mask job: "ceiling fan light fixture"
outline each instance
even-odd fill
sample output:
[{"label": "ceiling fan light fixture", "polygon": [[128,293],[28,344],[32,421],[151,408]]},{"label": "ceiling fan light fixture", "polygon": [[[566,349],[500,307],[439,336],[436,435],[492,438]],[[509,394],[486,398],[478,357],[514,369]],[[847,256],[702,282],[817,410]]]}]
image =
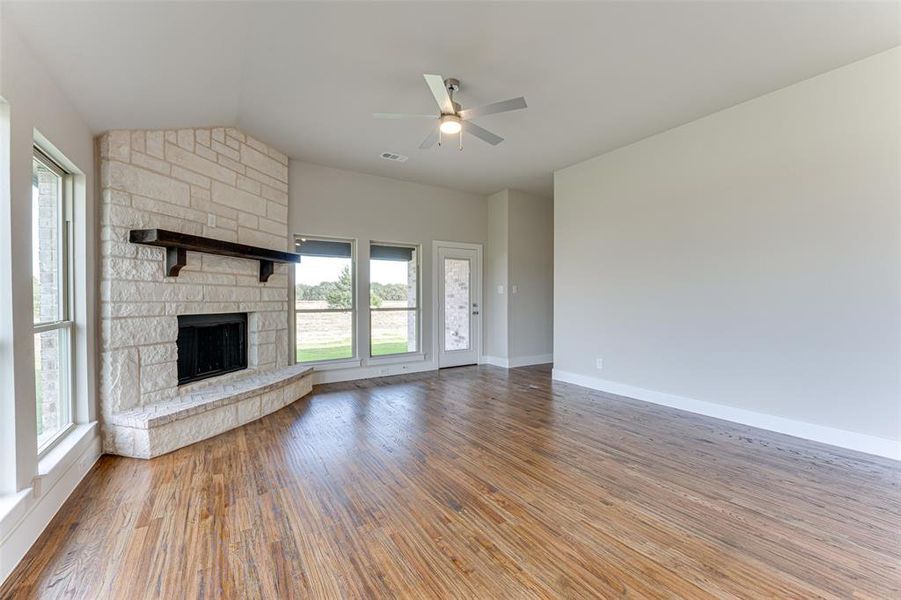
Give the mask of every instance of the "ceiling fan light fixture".
[{"label": "ceiling fan light fixture", "polygon": [[461,119],[455,115],[444,115],[441,119],[439,127],[442,133],[449,135],[458,134],[462,129]]},{"label": "ceiling fan light fixture", "polygon": [[[478,107],[463,109],[460,104],[453,100],[453,96],[460,88],[459,80],[452,78],[445,79],[441,75],[431,74],[424,74],[425,80],[438,106],[439,111],[438,116],[439,126],[436,132],[434,128],[418,147],[422,150],[428,150],[436,144],[442,145],[443,136],[459,135],[459,149],[462,150],[462,130],[465,121],[467,133],[493,146],[503,143],[503,138],[473,123],[471,118],[528,108],[524,97],[518,97]],[[383,119],[435,118],[434,114],[374,113],[374,118]]]}]

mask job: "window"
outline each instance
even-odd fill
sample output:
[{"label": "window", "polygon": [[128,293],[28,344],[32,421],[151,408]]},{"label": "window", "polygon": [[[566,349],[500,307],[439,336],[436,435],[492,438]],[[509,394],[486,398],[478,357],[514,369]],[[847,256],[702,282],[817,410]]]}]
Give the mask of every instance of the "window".
[{"label": "window", "polygon": [[32,203],[32,242],[35,380],[38,446],[40,451],[46,450],[71,427],[74,413],[71,387],[73,322],[70,292],[70,241],[71,213],[69,204],[71,177],[36,147],[33,158]]},{"label": "window", "polygon": [[302,363],[354,358],[355,288],[354,250],[352,241],[329,239],[299,238],[296,243],[297,251],[301,256],[301,261],[295,268],[296,353],[297,361]]},{"label": "window", "polygon": [[419,253],[417,247],[411,246],[373,243],[370,247],[370,353],[372,357],[415,352],[419,351]]}]

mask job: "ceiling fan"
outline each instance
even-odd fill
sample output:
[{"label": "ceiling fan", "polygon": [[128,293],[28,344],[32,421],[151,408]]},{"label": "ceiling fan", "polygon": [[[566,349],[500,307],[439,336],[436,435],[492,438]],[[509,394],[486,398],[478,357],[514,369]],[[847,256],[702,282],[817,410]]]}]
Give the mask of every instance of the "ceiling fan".
[{"label": "ceiling fan", "polygon": [[439,115],[427,114],[373,113],[373,117],[381,119],[433,119],[438,121],[438,127],[419,145],[420,149],[429,149],[437,143],[441,145],[441,136],[460,134],[460,147],[462,151],[462,132],[464,131],[492,145],[496,145],[502,142],[503,138],[471,122],[471,118],[492,114],[522,109],[528,107],[523,96],[469,109],[461,109],[461,105],[453,100],[453,94],[461,89],[459,80],[452,78],[444,79],[441,75],[425,74],[424,77],[438,105],[440,111]]}]

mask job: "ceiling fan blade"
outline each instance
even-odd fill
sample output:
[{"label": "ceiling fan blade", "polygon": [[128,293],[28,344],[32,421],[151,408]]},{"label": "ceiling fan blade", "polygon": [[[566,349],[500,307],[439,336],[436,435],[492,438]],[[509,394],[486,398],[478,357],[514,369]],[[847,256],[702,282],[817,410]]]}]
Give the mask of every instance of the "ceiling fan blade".
[{"label": "ceiling fan blade", "polygon": [[372,116],[377,119],[409,119],[420,118],[437,119],[436,115],[422,114],[389,113],[373,113]]},{"label": "ceiling fan blade", "polygon": [[453,103],[445,86],[443,77],[439,75],[429,74],[424,74],[425,79],[439,107],[442,114],[455,114]]},{"label": "ceiling fan blade", "polygon": [[437,128],[431,132],[419,146],[420,149],[429,149],[434,146],[438,139],[438,132]]},{"label": "ceiling fan blade", "polygon": [[464,131],[475,136],[492,145],[497,145],[503,141],[503,138],[469,121],[463,121],[462,126]]},{"label": "ceiling fan blade", "polygon": [[503,101],[497,102],[483,106],[469,109],[461,110],[459,113],[460,118],[465,119],[486,115],[517,110],[527,108],[527,105],[524,97],[518,97]]}]

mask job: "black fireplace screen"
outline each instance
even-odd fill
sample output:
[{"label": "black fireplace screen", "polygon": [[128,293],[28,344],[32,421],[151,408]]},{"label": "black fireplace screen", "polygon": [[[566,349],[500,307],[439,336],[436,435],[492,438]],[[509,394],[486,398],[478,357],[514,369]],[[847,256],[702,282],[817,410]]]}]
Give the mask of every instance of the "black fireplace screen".
[{"label": "black fireplace screen", "polygon": [[229,314],[183,315],[178,317],[179,328],[177,341],[178,355],[178,381],[179,385],[247,368],[247,346],[246,341],[247,317],[246,313]]}]

